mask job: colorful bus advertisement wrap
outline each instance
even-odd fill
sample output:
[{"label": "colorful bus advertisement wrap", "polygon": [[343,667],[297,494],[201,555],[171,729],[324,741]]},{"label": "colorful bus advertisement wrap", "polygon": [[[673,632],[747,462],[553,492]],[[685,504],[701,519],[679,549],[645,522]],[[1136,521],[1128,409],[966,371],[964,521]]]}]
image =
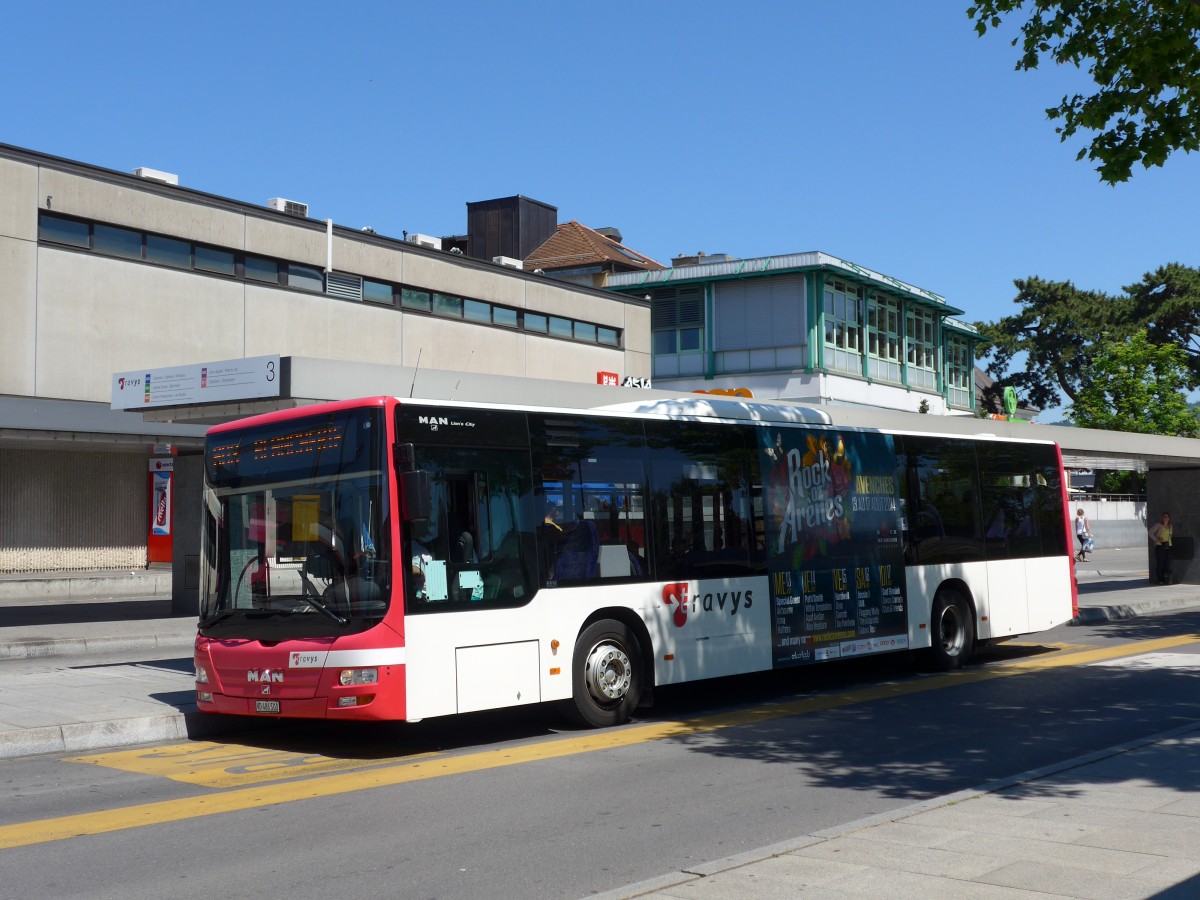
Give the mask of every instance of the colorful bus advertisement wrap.
[{"label": "colorful bus advertisement wrap", "polygon": [[901,531],[902,513],[892,436],[874,433],[762,429],[761,434],[766,497],[768,557],[773,617],[773,661],[775,668],[905,648],[908,643],[904,581],[905,565]]}]

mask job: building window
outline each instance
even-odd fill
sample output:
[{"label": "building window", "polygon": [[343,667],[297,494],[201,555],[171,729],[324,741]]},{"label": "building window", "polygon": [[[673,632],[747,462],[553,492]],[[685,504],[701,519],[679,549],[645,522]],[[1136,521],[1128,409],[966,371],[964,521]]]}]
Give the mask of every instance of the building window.
[{"label": "building window", "polygon": [[468,299],[464,301],[463,312],[463,316],[466,320],[483,323],[490,323],[491,319],[491,305],[485,302]]},{"label": "building window", "polygon": [[493,324],[513,328],[518,327],[518,312],[514,309],[498,306],[493,308]]},{"label": "building window", "polygon": [[540,333],[546,333],[548,330],[548,317],[544,315],[526,312],[524,315],[524,328],[528,331]]},{"label": "building window", "polygon": [[274,284],[279,284],[279,265],[277,261],[260,257],[246,256],[244,260],[244,268],[245,278],[251,280]]},{"label": "building window", "polygon": [[701,351],[703,346],[704,317],[702,288],[698,286],[660,290],[652,293],[652,350],[655,355],[665,355]]},{"label": "building window", "polygon": [[317,292],[323,292],[325,288],[324,276],[322,271],[317,268],[295,264],[287,264],[286,268],[287,276],[287,286],[296,289]]},{"label": "building window", "polygon": [[200,245],[194,245],[195,268],[208,272],[231,276],[236,276],[235,257],[233,252]]},{"label": "building window", "polygon": [[914,306],[908,309],[906,316],[906,350],[908,367],[907,382],[910,387],[937,388],[936,373],[936,346],[935,337],[936,321],[933,311]]},{"label": "building window", "polygon": [[572,320],[560,317],[552,316],[549,319],[549,333],[553,336],[569,339],[573,337]]},{"label": "building window", "polygon": [[948,402],[953,406],[972,409],[973,391],[973,361],[970,349],[970,342],[962,338],[948,334],[945,341],[946,351],[946,381]]},{"label": "building window", "polygon": [[899,301],[872,291],[868,296],[867,329],[867,345],[869,358],[868,373],[873,378],[899,383],[901,379],[901,349],[903,342]]},{"label": "building window", "polygon": [[433,295],[433,314],[441,316],[457,318],[462,318],[462,298],[460,297],[435,292]]},{"label": "building window", "polygon": [[830,280],[825,283],[824,308],[825,368],[857,374],[862,372],[861,355],[863,351],[861,303],[862,293],[860,288],[840,281]]},{"label": "building window", "polygon": [[191,268],[192,264],[191,251],[191,244],[188,242],[152,234],[146,234],[145,256],[148,261],[179,268]]},{"label": "building window", "polygon": [[104,254],[137,259],[142,258],[142,233],[135,231],[97,223],[93,225],[93,249]]},{"label": "building window", "polygon": [[362,295],[364,300],[375,303],[386,305],[391,305],[395,302],[392,284],[374,281],[369,279],[362,279]]},{"label": "building window", "polygon": [[431,300],[429,292],[406,288],[402,288],[401,293],[401,306],[406,309],[419,310],[427,312],[431,311]]},{"label": "building window", "polygon": [[39,239],[45,241],[83,248],[90,248],[90,224],[49,214],[42,214],[39,220]]}]

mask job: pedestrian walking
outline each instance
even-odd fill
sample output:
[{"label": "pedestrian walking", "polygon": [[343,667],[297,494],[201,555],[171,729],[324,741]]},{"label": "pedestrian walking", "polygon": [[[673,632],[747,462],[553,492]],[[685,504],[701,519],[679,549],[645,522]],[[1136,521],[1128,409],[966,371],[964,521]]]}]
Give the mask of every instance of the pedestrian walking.
[{"label": "pedestrian walking", "polygon": [[1156,567],[1156,582],[1161,585],[1169,584],[1171,579],[1170,563],[1173,544],[1173,531],[1170,514],[1165,512],[1161,516],[1160,521],[1150,527],[1149,534],[1154,543]]},{"label": "pedestrian walking", "polygon": [[1079,507],[1075,520],[1075,532],[1080,544],[1080,549],[1075,555],[1076,560],[1081,561],[1086,561],[1086,554],[1094,544],[1090,543],[1092,538],[1090,530],[1090,524],[1083,509]]}]

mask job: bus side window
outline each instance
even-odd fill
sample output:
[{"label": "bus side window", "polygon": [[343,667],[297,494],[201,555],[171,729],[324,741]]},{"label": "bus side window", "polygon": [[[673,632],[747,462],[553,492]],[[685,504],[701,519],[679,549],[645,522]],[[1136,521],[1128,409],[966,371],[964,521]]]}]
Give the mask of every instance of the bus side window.
[{"label": "bus side window", "polygon": [[533,554],[533,524],[528,512],[533,502],[528,453],[516,450],[463,447],[422,447],[417,450],[416,464],[430,473],[431,505],[428,519],[412,523],[410,543],[412,582],[409,592],[414,611],[439,612],[479,605],[519,606],[533,596],[535,561]]},{"label": "bus side window", "polygon": [[657,578],[737,577],[766,569],[761,548],[761,486],[758,490],[758,512],[754,505],[755,492],[748,474],[755,469],[757,435],[750,429],[698,423],[646,423],[650,456],[654,570]]},{"label": "bus side window", "polygon": [[904,496],[906,561],[911,565],[954,563],[983,560],[987,526],[979,507],[980,492],[974,443],[960,439],[906,435],[897,439],[897,463]]},{"label": "bus side window", "polygon": [[582,416],[530,416],[530,429],[535,471],[541,485],[539,497],[545,518],[537,529],[537,554],[542,585],[551,586],[648,577],[641,559],[630,547],[641,549],[646,545],[645,510],[645,440],[641,423]]}]

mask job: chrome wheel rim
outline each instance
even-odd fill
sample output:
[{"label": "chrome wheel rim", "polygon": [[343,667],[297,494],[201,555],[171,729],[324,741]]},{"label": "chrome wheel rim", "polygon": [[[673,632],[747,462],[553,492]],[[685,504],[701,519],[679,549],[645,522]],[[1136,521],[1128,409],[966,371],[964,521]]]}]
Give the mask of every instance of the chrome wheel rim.
[{"label": "chrome wheel rim", "polygon": [[594,646],[588,655],[584,669],[584,680],[590,694],[599,702],[609,704],[620,701],[628,694],[632,683],[632,663],[623,648],[616,644],[605,641]]}]

